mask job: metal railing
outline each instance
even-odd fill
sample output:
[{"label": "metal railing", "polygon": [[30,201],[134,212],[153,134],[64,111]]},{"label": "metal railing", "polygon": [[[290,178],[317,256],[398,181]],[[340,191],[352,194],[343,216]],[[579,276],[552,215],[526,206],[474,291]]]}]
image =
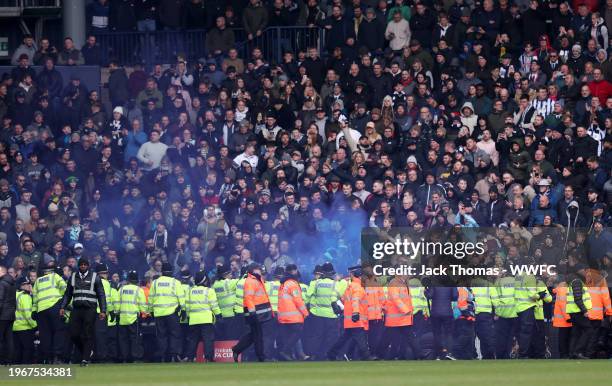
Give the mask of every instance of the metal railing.
[{"label": "metal railing", "polygon": [[61,7],[61,0],[0,0],[0,8],[8,7],[11,8],[18,8],[22,9],[27,8],[40,8],[55,7],[53,8]]},{"label": "metal railing", "polygon": [[[174,63],[178,54],[184,54],[188,60],[193,61],[208,55],[205,44],[206,30],[160,30],[147,32],[133,31],[116,31],[94,32],[106,60],[114,59],[123,64],[146,63]],[[301,27],[269,27],[258,37],[249,42],[245,29],[234,29],[236,45],[240,56],[249,59],[252,48],[257,47],[262,49],[265,59],[272,62],[280,62],[285,50],[297,51],[311,46],[324,47],[325,30],[317,28]]]},{"label": "metal railing", "polygon": [[61,7],[61,0],[0,0],[0,16],[5,17],[17,17],[21,16],[24,12],[24,10],[38,10],[58,8]]},{"label": "metal railing", "polygon": [[267,61],[271,62],[280,63],[284,52],[289,51],[296,53],[299,50],[304,50],[310,47],[317,47],[321,52],[325,44],[325,29],[314,27],[291,26],[289,27],[269,27],[264,31],[260,37],[256,37],[251,41],[245,39],[243,42],[236,45],[240,55],[244,58],[250,57],[251,50],[255,47],[259,47]]}]

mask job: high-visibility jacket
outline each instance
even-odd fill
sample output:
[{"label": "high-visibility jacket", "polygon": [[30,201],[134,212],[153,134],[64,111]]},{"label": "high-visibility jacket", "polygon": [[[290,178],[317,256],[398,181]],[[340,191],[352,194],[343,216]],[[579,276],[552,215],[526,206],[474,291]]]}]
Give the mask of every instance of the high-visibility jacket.
[{"label": "high-visibility jacket", "polygon": [[146,295],[144,290],[136,285],[132,284],[123,285],[118,292],[118,302],[115,311],[119,316],[119,325],[122,326],[131,325],[137,321],[139,314],[143,314],[146,313],[148,308]]},{"label": "high-visibility jacket", "polygon": [[[362,328],[368,331],[367,306],[367,300],[364,289],[361,284],[361,279],[357,278],[352,278],[342,298],[342,302],[344,303],[344,328]],[[359,320],[356,322],[351,321],[353,313],[359,313]]]},{"label": "high-visibility jacket", "polygon": [[[575,301],[573,291],[570,283],[568,287],[567,301],[566,308],[566,313],[569,314],[576,313],[580,313],[581,311],[578,305]],[[592,305],[590,293],[584,284],[582,286],[582,294],[583,292],[582,300],[587,311],[592,309]]]},{"label": "high-visibility jacket", "polygon": [[262,279],[258,278],[254,275],[249,273],[244,283],[244,293],[243,302],[244,312],[263,320],[269,319],[272,314],[272,310],[269,297],[265,289],[265,285]]},{"label": "high-visibility jacket", "polygon": [[517,313],[519,313],[536,306],[540,296],[537,293],[537,282],[535,276],[531,275],[522,275],[516,277],[514,294],[515,302],[515,309]]},{"label": "high-visibility jacket", "polygon": [[289,324],[304,323],[304,318],[308,316],[308,311],[302,297],[302,291],[298,282],[293,279],[289,279],[281,283],[278,294],[278,322],[282,324]]},{"label": "high-visibility jacket", "polygon": [[464,287],[457,287],[458,296],[456,305],[460,313],[459,318],[462,319],[466,319],[471,321],[475,320],[475,313],[474,296],[470,288]]},{"label": "high-visibility jacket", "polygon": [[534,310],[534,315],[536,320],[544,320],[544,310],[543,306],[544,302],[548,303],[552,303],[552,296],[543,281],[539,280],[537,282],[537,290],[538,294],[544,293],[544,297],[539,299]]},{"label": "high-visibility jacket", "polygon": [[602,286],[592,286],[588,287],[588,291],[590,295],[591,299],[592,307],[588,312],[588,316],[590,320],[603,320],[605,314],[607,316],[612,316],[612,308],[610,294],[607,286],[604,282],[600,284]]},{"label": "high-visibility jacket", "polygon": [[40,312],[50,308],[62,299],[67,286],[63,278],[54,272],[50,272],[37,279],[32,289],[33,305],[33,312]]},{"label": "high-visibility jacket", "polygon": [[[187,283],[181,282],[181,284],[183,291],[185,295],[185,302],[187,302],[189,296],[190,290],[192,287],[190,283]],[[188,322],[186,313],[184,313],[179,321],[182,324],[187,324]]]},{"label": "high-visibility jacket", "polygon": [[555,295],[555,300],[553,312],[553,322],[552,320],[553,327],[565,328],[572,327],[572,324],[569,320],[569,316],[566,312],[567,294],[568,290],[567,283],[561,281],[553,291]]},{"label": "high-visibility jacket", "polygon": [[244,285],[246,280],[246,276],[242,278],[237,280],[235,292],[235,296],[234,313],[237,314],[242,315],[244,311],[243,307],[244,297]]},{"label": "high-visibility jacket", "polygon": [[274,281],[266,281],[265,283],[265,287],[266,291],[268,294],[272,308],[273,311],[276,312],[278,308],[278,294],[280,286],[280,280],[276,280]]},{"label": "high-visibility jacket", "polygon": [[387,298],[384,305],[385,311],[385,327],[393,327],[408,326],[413,324],[413,307],[412,300],[410,295],[409,288],[398,281],[392,280],[387,289]]},{"label": "high-visibility jacket", "polygon": [[[117,290],[112,287],[107,279],[101,278],[101,280],[104,290],[106,300],[107,308],[107,316],[106,318],[108,326],[116,326],[116,320],[111,321],[112,317],[110,315],[111,311],[117,313],[117,309],[116,308],[118,300],[118,294]],[[98,314],[101,311],[98,304],[97,310]]]},{"label": "high-visibility jacket", "polygon": [[235,316],[234,310],[235,300],[236,285],[238,281],[237,279],[221,279],[214,282],[212,287],[216,294],[217,299],[223,318],[227,318]]},{"label": "high-visibility jacket", "polygon": [[495,315],[502,318],[513,318],[517,317],[515,306],[516,301],[514,296],[515,288],[515,278],[511,276],[508,276],[497,279],[495,287],[497,298],[496,302],[494,305]]},{"label": "high-visibility jacket", "polygon": [[368,320],[378,320],[382,319],[383,315],[383,307],[384,307],[386,298],[385,295],[384,287],[380,286],[369,286],[365,288],[366,299],[368,306],[367,310],[367,314]]},{"label": "high-visibility jacket", "polygon": [[221,315],[221,310],[218,304],[215,290],[204,286],[196,286],[191,288],[186,303],[186,309],[188,317],[188,321],[189,325],[208,324],[214,323],[214,315]]},{"label": "high-visibility jacket", "polygon": [[493,313],[493,306],[497,301],[497,292],[491,285],[485,286],[471,287],[474,298],[475,306],[475,314],[486,313]]},{"label": "high-visibility jacket", "polygon": [[176,312],[178,307],[183,308],[185,307],[185,295],[182,284],[177,279],[167,276],[161,276],[152,282],[148,299],[149,307],[154,316],[158,317],[170,315]]},{"label": "high-visibility jacket", "polygon": [[307,301],[307,295],[308,285],[307,285],[304,283],[300,282],[299,285],[301,290],[302,298],[303,302],[306,303]]},{"label": "high-visibility jacket", "polygon": [[342,297],[347,289],[350,283],[350,279],[348,278],[347,278],[337,281],[337,285],[336,288],[340,298],[341,297]]},{"label": "high-visibility jacket", "polygon": [[425,291],[423,286],[418,278],[411,278],[408,282],[409,291],[411,298],[413,309],[413,315],[417,315],[420,311],[426,317],[430,316],[429,310],[428,301],[425,295]]},{"label": "high-visibility jacket", "polygon": [[37,322],[32,319],[32,310],[33,300],[31,295],[23,291],[17,291],[16,296],[16,303],[15,320],[13,324],[12,331],[21,331],[33,329],[37,327]]},{"label": "high-visibility jacket", "polygon": [[323,278],[311,281],[307,290],[306,298],[309,305],[310,314],[320,317],[329,318],[335,318],[337,317],[332,308],[331,303],[341,298],[339,287],[339,283],[330,278]]}]

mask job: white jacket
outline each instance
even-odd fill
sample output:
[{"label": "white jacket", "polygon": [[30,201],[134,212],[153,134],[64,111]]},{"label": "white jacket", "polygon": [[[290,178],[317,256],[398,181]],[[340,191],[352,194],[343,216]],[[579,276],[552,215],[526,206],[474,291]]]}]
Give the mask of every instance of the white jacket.
[{"label": "white jacket", "polygon": [[[392,20],[388,23],[385,33],[385,37],[390,41],[390,48],[395,51],[400,50],[409,45],[411,37],[411,32],[409,24],[406,20],[402,18],[398,23]],[[394,37],[391,39],[389,34],[394,34]]]}]

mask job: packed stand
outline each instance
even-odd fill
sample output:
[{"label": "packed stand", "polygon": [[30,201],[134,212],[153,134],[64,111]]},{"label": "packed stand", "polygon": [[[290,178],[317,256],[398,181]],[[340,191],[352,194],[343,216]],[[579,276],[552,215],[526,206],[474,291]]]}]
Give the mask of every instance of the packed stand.
[{"label": "packed stand", "polygon": [[[587,314],[588,270],[611,271],[610,205],[612,201],[612,66],[608,56],[612,2],[484,1],[478,4],[387,1],[274,1],[264,5],[258,0],[226,8],[226,2],[178,1],[97,1],[89,8],[90,34],[80,50],[68,36],[62,43],[26,36],[11,58],[15,68],[3,75],[0,87],[0,255],[1,289],[17,280],[22,309],[33,308],[34,314],[17,316],[14,344],[20,347],[17,362],[71,361],[70,332],[63,319],[70,307],[63,294],[81,263],[105,279],[107,320],[96,324],[94,360],[101,361],[163,360],[191,360],[195,355],[187,337],[237,339],[246,326],[242,316],[245,283],[267,276],[266,293],[276,313],[281,306],[280,283],[293,282],[283,295],[296,303],[285,305],[303,317],[271,320],[276,324],[305,324],[305,329],[286,329],[278,338],[271,322],[256,330],[266,343],[247,359],[336,359],[346,351],[333,344],[344,318],[344,340],[353,340],[362,355],[349,351],[345,358],[509,358],[511,351],[522,357],[578,357],[611,356],[609,289],[603,281],[597,287],[603,313]],[[395,227],[431,228],[500,227],[494,265],[533,259],[527,227],[564,229],[567,238],[540,248],[538,258],[551,252],[570,253],[589,241],[586,265],[570,263],[579,274],[563,286],[582,306],[558,304],[566,326],[577,332],[565,351],[545,340],[541,323],[555,323],[559,284],[538,277],[536,298],[504,315],[499,298],[463,287],[442,289],[411,282],[409,309],[398,303],[406,294],[361,293],[359,283],[371,279],[371,272],[352,267],[348,283],[340,277],[359,261],[361,229],[368,226],[390,231]],[[207,28],[206,56],[191,62],[189,52],[180,52],[172,65],[136,63],[131,71],[109,57],[108,100],[99,89],[88,90],[77,75],[65,80],[55,66],[105,65],[95,31],[165,30]],[[269,62],[259,45],[268,26],[305,26],[310,33],[326,33],[324,46],[303,46],[300,35],[283,43],[282,62]],[[372,299],[380,295],[377,316],[345,305],[343,319],[325,298]],[[175,289],[174,277],[186,286],[170,308],[150,301],[155,279]],[[194,291],[215,305],[194,323],[187,300]],[[0,294],[0,327],[15,318],[5,289]],[[231,28],[244,28],[250,56],[240,57]],[[210,325],[223,319],[215,329],[189,330],[190,325]],[[407,315],[389,325],[383,313]],[[125,291],[135,308],[120,310]],[[350,329],[367,330],[369,318],[373,333],[349,334]],[[534,314],[538,302],[545,302],[541,318]],[[41,344],[33,348],[37,321]],[[51,298],[41,299],[41,290],[52,290]],[[452,339],[447,333],[453,329],[464,339]],[[573,327],[566,315],[578,315]],[[506,333],[520,323],[520,333]],[[473,333],[481,341],[477,354]],[[490,317],[479,324],[480,312]],[[511,350],[514,336],[519,350]],[[158,338],[137,340],[156,333]]]}]

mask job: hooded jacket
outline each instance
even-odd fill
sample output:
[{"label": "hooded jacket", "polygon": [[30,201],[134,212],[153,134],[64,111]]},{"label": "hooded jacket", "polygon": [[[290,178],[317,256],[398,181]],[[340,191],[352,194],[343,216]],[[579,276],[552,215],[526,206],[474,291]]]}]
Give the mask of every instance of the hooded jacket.
[{"label": "hooded jacket", "polygon": [[[467,126],[471,134],[474,130],[477,124],[478,118],[474,111],[474,108],[472,103],[468,101],[462,105],[461,112],[461,121],[462,125]],[[465,108],[469,108],[471,110],[472,114],[469,116],[464,115],[463,111]]]}]

